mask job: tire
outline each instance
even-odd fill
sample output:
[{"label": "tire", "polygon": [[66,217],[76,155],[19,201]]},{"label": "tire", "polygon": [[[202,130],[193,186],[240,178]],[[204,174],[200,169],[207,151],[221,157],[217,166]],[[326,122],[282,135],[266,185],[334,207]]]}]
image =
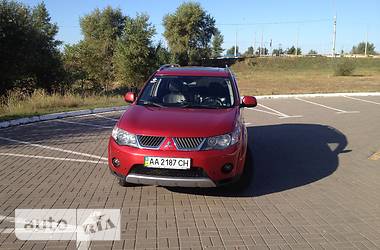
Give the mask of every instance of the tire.
[{"label": "tire", "polygon": [[131,184],[127,182],[126,182],[125,178],[118,178],[118,184],[123,187],[127,187],[132,185]]}]

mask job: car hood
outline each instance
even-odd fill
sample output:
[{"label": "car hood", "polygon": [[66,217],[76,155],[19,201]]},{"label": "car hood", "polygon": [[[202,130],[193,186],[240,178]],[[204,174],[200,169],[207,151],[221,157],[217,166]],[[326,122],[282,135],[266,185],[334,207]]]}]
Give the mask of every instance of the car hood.
[{"label": "car hood", "polygon": [[136,105],[130,105],[118,122],[118,127],[133,134],[152,135],[170,137],[206,137],[224,134],[231,132],[233,130],[239,111],[239,107],[234,107],[226,109],[201,109],[179,108],[165,108]]}]

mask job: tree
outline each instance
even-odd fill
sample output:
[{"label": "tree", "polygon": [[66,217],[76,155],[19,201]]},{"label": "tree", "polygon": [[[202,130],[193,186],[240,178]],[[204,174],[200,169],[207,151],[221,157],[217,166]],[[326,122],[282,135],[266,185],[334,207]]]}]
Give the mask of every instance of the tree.
[{"label": "tree", "polygon": [[248,56],[253,56],[254,54],[254,49],[252,46],[248,47],[246,53],[245,51],[243,55],[247,57]]},{"label": "tree", "polygon": [[107,91],[115,79],[115,75],[113,62],[113,58],[116,48],[116,44],[117,38],[121,35],[124,28],[126,18],[122,13],[120,9],[114,9],[111,7],[107,7],[103,10],[95,9],[94,11],[80,19],[80,25],[84,38],[81,42],[81,51],[83,59],[83,67],[90,81],[100,88]]},{"label": "tree", "polygon": [[[120,38],[117,43],[117,47],[114,60],[115,64],[117,79],[127,86],[134,87],[140,87],[146,78],[153,70],[156,66],[156,49],[152,44],[152,38],[155,33],[155,30],[149,22],[149,17],[146,15],[137,15],[137,18],[128,18],[125,24],[125,26]],[[161,45],[159,45],[158,50],[162,50]]]},{"label": "tree", "polygon": [[[351,51],[352,54],[365,54],[365,49],[366,43],[364,42],[360,42],[357,46],[353,46],[352,50]],[[374,55],[376,54],[375,49],[375,47],[373,43],[368,43],[367,46],[367,55]]]},{"label": "tree", "polygon": [[315,50],[311,49],[308,53],[308,55],[316,55],[319,53]]},{"label": "tree", "polygon": [[213,34],[212,43],[212,57],[215,58],[220,57],[222,54],[224,50],[222,47],[223,41],[224,43],[224,38],[220,31],[216,29],[216,31],[214,35]]},{"label": "tree", "polygon": [[279,56],[284,54],[285,53],[282,48],[278,48],[280,49],[273,49],[272,54],[273,55]]},{"label": "tree", "polygon": [[170,51],[173,57],[172,61],[185,65],[190,64],[198,64],[202,59],[209,58],[211,54],[210,42],[212,36],[216,34],[215,19],[203,9],[199,3],[187,2],[179,6],[174,13],[166,15],[163,20],[164,28],[165,26],[164,36],[167,40]]},{"label": "tree", "polygon": [[156,65],[159,66],[170,63],[171,55],[167,48],[166,48],[163,46],[161,40],[156,47],[155,50]]},{"label": "tree", "polygon": [[[286,54],[291,55],[296,55],[296,48],[293,46],[291,47],[286,50]],[[302,53],[301,49],[299,48],[297,48],[297,55],[301,55]]]},{"label": "tree", "polygon": [[51,23],[51,18],[44,3],[42,2],[32,9],[32,18],[34,26],[37,31],[36,44],[34,52],[36,55],[33,70],[37,78],[37,86],[51,92],[57,88],[63,76],[61,57],[58,47],[62,42],[54,39],[58,32],[58,25]]},{"label": "tree", "polygon": [[93,83],[85,80],[88,79],[88,75],[85,69],[85,62],[83,59],[84,52],[83,43],[82,42],[72,45],[65,45],[64,52],[62,57],[65,73],[65,87],[69,89],[69,88],[73,87],[77,82],[79,85],[79,89],[81,90],[81,94],[84,95],[85,89],[93,89],[93,86],[87,86]]},{"label": "tree", "polygon": [[[232,46],[231,48],[226,51],[226,56],[229,57],[234,57],[235,55],[235,46]],[[236,56],[240,56],[239,49],[238,45],[236,48]]]},{"label": "tree", "polygon": [[258,47],[258,48],[256,52],[257,55],[261,55],[259,54],[264,55],[268,55],[269,53],[268,49],[264,47],[265,48]]},{"label": "tree", "polygon": [[58,87],[62,76],[62,67],[58,47],[60,43],[55,37],[59,29],[56,24],[51,23],[50,16],[43,2],[34,8],[30,8],[22,4],[12,1],[2,0],[0,3],[0,62],[0,95],[4,95],[7,91],[15,88],[27,92],[31,92],[37,87],[41,87],[51,91]]}]

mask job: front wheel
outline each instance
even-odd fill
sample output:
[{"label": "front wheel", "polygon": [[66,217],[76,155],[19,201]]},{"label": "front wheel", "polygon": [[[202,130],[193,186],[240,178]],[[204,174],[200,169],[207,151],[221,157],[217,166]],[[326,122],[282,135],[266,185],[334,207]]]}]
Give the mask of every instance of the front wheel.
[{"label": "front wheel", "polygon": [[126,178],[118,178],[118,184],[123,187],[127,187],[132,186],[132,184],[127,182],[125,179]]}]

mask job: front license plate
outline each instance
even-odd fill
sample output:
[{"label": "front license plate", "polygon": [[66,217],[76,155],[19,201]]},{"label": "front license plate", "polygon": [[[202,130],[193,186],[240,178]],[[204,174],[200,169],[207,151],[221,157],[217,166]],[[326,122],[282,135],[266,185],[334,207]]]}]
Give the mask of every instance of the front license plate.
[{"label": "front license plate", "polygon": [[156,168],[175,169],[190,169],[191,165],[191,159],[189,158],[176,158],[156,157],[152,157],[146,156],[144,162],[144,166],[147,167]]}]

